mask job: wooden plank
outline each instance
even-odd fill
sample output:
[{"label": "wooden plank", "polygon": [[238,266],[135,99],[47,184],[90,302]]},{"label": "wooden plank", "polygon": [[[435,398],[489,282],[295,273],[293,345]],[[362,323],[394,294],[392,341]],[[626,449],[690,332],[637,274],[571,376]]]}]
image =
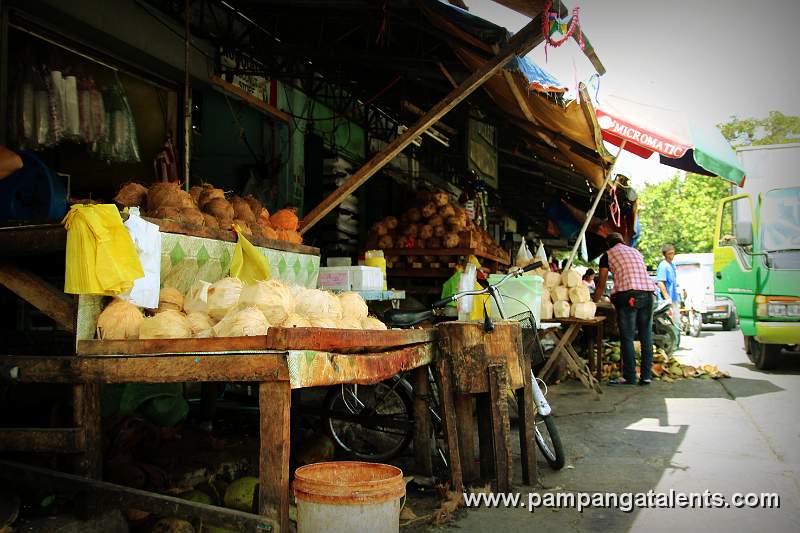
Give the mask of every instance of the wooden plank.
[{"label": "wooden plank", "polygon": [[273,117],[281,121],[286,124],[290,124],[291,120],[291,116],[285,112],[256,97],[235,85],[228,82],[217,76],[211,76],[210,80],[213,85],[218,87],[243,101],[248,104]]},{"label": "wooden plank", "polygon": [[524,375],[520,367],[518,354],[522,352],[522,334],[520,324],[514,321],[497,321],[493,332],[485,333],[483,323],[473,322],[450,321],[438,324],[444,357],[451,361],[454,377],[454,388],[461,393],[474,393],[489,392],[489,385],[486,370],[490,364],[503,364],[508,370],[511,387],[519,388],[523,385]]},{"label": "wooden plank", "polygon": [[0,375],[0,381],[16,381],[26,383],[135,383],[139,382],[158,383],[220,381],[289,381],[285,353],[245,353],[232,355],[196,355],[100,357],[80,356],[49,357],[45,356],[0,356],[0,368],[18,371],[18,378],[13,380],[6,375]]},{"label": "wooden plank", "polygon": [[41,224],[0,228],[0,249],[6,257],[35,256],[51,254],[63,254],[66,248],[66,229],[60,224]]},{"label": "wooden plank", "polygon": [[501,257],[471,248],[450,248],[452,249],[442,248],[435,249],[427,248],[394,248],[384,250],[385,257],[400,256],[407,256],[411,255],[416,256],[426,255],[437,256],[465,256],[474,255],[477,257],[494,261],[507,265],[510,263],[508,257]]},{"label": "wooden plank", "polygon": [[49,452],[73,454],[82,452],[85,443],[83,430],[79,428],[0,428],[0,451]]},{"label": "wooden plank", "polygon": [[44,487],[71,493],[84,493],[97,500],[99,504],[106,508],[117,508],[122,510],[133,508],[151,512],[157,515],[200,519],[207,523],[240,531],[273,531],[277,524],[268,518],[249,513],[194,502],[171,496],[163,495],[46,469],[9,461],[0,460],[0,478],[8,481],[3,485],[24,486],[40,490]]},{"label": "wooden plank", "polygon": [[442,420],[448,451],[448,463],[450,471],[451,485],[451,490],[459,494],[463,492],[463,482],[458,439],[458,432],[453,398],[452,377],[450,363],[446,358],[440,358],[436,363],[435,367],[439,378],[439,390]]},{"label": "wooden plank", "polygon": [[[536,410],[531,379],[525,379],[524,387],[516,392],[517,400],[519,426],[518,430],[520,441],[520,451],[523,483],[527,485],[534,485],[538,483],[538,476],[536,459],[535,426],[535,414]],[[520,363],[523,369],[531,368],[530,358],[527,353],[520,353]]]},{"label": "wooden plank", "polygon": [[503,76],[513,95],[517,103],[527,120],[535,124],[538,123],[531,110],[525,95],[522,94],[516,82],[512,73],[506,70],[502,71]]},{"label": "wooden plank", "polygon": [[291,391],[288,382],[263,382],[259,386],[260,438],[259,465],[259,478],[260,486],[258,500],[259,514],[266,516],[278,523],[280,532],[289,532],[289,468]]},{"label": "wooden plank", "polygon": [[78,342],[78,353],[82,355],[112,355],[201,353],[226,353],[246,351],[278,350],[365,351],[411,345],[436,340],[439,334],[435,329],[377,330],[373,331],[318,328],[288,328],[270,327],[266,336],[178,339],[124,340],[87,340]]},{"label": "wooden plank", "polygon": [[431,436],[431,425],[430,414],[428,410],[428,401],[430,393],[428,378],[428,366],[418,368],[413,371],[414,379],[413,391],[415,396],[413,405],[415,426],[414,431],[414,448],[416,467],[420,474],[427,476],[433,476]]},{"label": "wooden plank", "polygon": [[444,77],[446,78],[453,88],[457,88],[459,84],[457,83],[455,79],[445,65],[441,62],[437,62],[437,64]]},{"label": "wooden plank", "polygon": [[495,477],[495,468],[493,442],[492,435],[492,423],[489,393],[482,393],[475,396],[478,428],[478,440],[480,471],[481,478],[485,480]]},{"label": "wooden plank", "polygon": [[508,377],[507,368],[503,365],[492,365],[487,369],[490,387],[490,396],[492,428],[492,438],[494,453],[496,488],[497,492],[510,492],[513,478],[512,452],[510,434],[510,422],[508,410]]},{"label": "wooden plank", "polygon": [[83,450],[74,463],[75,472],[85,478],[102,479],[102,445],[103,441],[101,425],[101,398],[100,385],[95,383],[73,385],[73,416],[75,425],[82,429],[85,441]]},{"label": "wooden plank", "polygon": [[[230,242],[236,242],[237,236],[233,230],[216,229],[182,223],[170,220],[142,217],[146,220],[159,226],[161,233],[171,233],[213,239]],[[277,240],[269,239],[258,236],[247,236],[248,240],[256,246],[283,251],[319,256],[320,252],[319,248]]]},{"label": "wooden plank", "polygon": [[498,55],[488,61],[479,69],[473,73],[432,108],[411,127],[392,141],[331,194],[305,216],[301,224],[300,232],[305,233],[361,185],[393,159],[416,138],[494,75],[513,57],[541,39],[542,24],[534,19],[512,37]]},{"label": "wooden plank", "polygon": [[454,400],[459,440],[459,447],[464,484],[468,484],[476,480],[479,476],[478,466],[476,462],[475,449],[476,422],[475,417],[475,407],[474,396],[467,394],[456,394]]},{"label": "wooden plank", "polygon": [[0,283],[52,319],[60,326],[71,333],[75,331],[76,304],[73,298],[32,273],[18,268],[10,263],[2,262],[0,266]]},{"label": "wooden plank", "polygon": [[[407,100],[402,100],[400,103],[402,108],[414,114],[422,117],[425,113],[423,110],[411,102]],[[452,136],[456,136],[458,134],[458,130],[440,121],[434,125]]]}]

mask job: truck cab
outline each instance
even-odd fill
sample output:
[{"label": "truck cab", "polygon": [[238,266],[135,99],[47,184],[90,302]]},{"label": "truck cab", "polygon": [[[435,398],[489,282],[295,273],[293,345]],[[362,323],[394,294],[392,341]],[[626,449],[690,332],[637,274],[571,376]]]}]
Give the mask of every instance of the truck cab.
[{"label": "truck cab", "polygon": [[[777,173],[767,180],[755,180],[750,193],[737,194],[721,200],[717,213],[714,240],[714,284],[717,297],[729,298],[735,306],[748,355],[757,368],[764,370],[775,368],[785,348],[796,353],[800,338],[800,189],[797,178],[789,178],[800,166],[800,144],[785,146],[791,150],[780,154],[783,163],[777,167],[785,173]],[[754,153],[742,158],[750,180],[748,160],[758,160],[764,165],[776,168],[774,161],[777,152],[770,153],[766,150],[779,150],[782,145],[775,147],[752,147]]]},{"label": "truck cab", "polygon": [[733,301],[726,297],[719,296],[715,294],[713,265],[714,261],[714,253],[676,254],[672,262],[676,269],[678,290],[682,297],[684,308],[689,311],[685,314],[688,333],[699,337],[703,324],[721,324],[724,330],[729,331],[737,328],[737,314]]}]

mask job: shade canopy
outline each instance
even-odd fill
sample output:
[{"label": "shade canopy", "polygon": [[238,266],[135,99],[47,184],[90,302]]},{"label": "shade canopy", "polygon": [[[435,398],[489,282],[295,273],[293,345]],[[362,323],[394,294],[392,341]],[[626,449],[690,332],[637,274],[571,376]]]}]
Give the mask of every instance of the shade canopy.
[{"label": "shade canopy", "polygon": [[712,176],[718,176],[740,186],[744,185],[745,173],[732,148],[716,127],[700,126],[691,122],[685,113],[637,102],[617,96],[606,96],[595,112],[605,140],[619,147],[625,141],[624,149],[646,159],[657,152],[662,164],[690,172]]}]

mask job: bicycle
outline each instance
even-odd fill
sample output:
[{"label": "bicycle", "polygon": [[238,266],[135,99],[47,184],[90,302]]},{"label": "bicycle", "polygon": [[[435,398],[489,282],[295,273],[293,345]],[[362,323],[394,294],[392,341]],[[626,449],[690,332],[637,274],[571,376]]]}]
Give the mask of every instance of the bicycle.
[{"label": "bicycle", "polygon": [[[402,374],[372,386],[346,385],[332,389],[326,397],[325,404],[328,413],[324,420],[325,429],[338,446],[359,459],[374,461],[385,461],[399,455],[413,440],[414,425],[412,403],[413,387]],[[486,284],[482,290],[463,291],[437,301],[427,310],[415,312],[390,309],[384,315],[384,322],[390,327],[409,328],[440,315],[443,308],[465,296],[489,295],[494,299],[501,318],[520,321],[523,331],[523,347],[531,356],[532,361],[545,357],[531,311],[506,318],[503,295],[498,290],[507,280],[539,267],[538,262],[508,274],[494,285]],[[530,369],[536,414],[534,433],[537,444],[549,465],[556,470],[563,468],[565,458],[562,444],[552,416],[552,410],[539,385],[547,386]],[[443,430],[438,405],[437,385],[432,372],[428,369],[428,377],[431,393],[426,400],[431,417],[437,456],[446,464],[446,456],[440,443]],[[491,315],[484,313],[484,328],[488,333],[494,329]]]}]

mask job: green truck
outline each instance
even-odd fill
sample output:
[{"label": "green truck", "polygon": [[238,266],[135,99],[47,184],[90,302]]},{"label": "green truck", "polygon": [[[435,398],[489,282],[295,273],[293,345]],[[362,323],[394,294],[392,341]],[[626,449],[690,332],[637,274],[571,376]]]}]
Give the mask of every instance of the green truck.
[{"label": "green truck", "polygon": [[800,143],[738,148],[737,153],[746,171],[746,183],[732,196],[721,200],[717,214],[714,242],[714,283],[716,297],[730,300],[735,306],[744,340],[745,350],[756,367],[763,370],[774,368],[785,350],[797,353],[800,342]]}]

